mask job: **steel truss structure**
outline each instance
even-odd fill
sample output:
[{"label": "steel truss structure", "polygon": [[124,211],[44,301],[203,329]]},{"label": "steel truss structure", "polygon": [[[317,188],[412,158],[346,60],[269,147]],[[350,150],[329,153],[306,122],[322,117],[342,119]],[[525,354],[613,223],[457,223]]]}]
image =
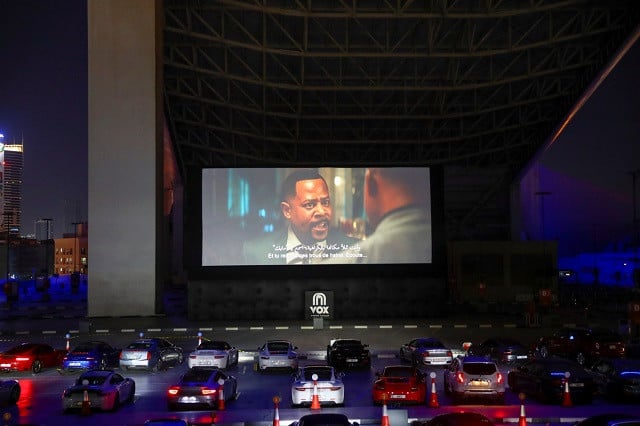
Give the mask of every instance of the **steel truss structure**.
[{"label": "steel truss structure", "polygon": [[448,238],[509,238],[509,187],[513,179],[536,155],[600,72],[637,29],[640,18],[640,2],[630,0],[164,0],[164,87],[167,117],[181,168],[274,165],[442,165],[445,171],[445,205]]}]

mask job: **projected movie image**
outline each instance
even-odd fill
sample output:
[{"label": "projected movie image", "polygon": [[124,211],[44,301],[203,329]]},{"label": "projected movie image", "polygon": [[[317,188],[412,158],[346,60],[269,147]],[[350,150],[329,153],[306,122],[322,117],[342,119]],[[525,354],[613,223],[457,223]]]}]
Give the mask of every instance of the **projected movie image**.
[{"label": "projected movie image", "polygon": [[208,168],[202,170],[202,266],[275,265],[387,264],[428,264],[432,262],[432,237],[430,171],[423,167],[349,168]]}]

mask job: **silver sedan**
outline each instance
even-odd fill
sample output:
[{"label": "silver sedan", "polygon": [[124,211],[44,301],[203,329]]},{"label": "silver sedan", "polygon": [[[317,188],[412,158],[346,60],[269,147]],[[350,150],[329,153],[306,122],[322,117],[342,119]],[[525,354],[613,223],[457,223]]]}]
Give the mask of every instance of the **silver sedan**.
[{"label": "silver sedan", "polygon": [[296,371],[298,368],[298,353],[296,352],[297,346],[292,345],[292,343],[286,340],[268,340],[265,344],[258,348],[258,371],[263,372],[272,369],[283,369],[291,371]]}]

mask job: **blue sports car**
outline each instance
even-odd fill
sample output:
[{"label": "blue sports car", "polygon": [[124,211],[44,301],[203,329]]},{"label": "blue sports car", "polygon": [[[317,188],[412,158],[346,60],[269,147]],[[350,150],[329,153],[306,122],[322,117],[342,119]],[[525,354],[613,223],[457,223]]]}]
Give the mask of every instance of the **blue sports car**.
[{"label": "blue sports car", "polygon": [[98,369],[103,370],[108,368],[117,367],[119,364],[120,349],[116,349],[106,342],[100,341],[86,341],[78,345],[74,348],[64,357],[62,367],[64,371]]}]

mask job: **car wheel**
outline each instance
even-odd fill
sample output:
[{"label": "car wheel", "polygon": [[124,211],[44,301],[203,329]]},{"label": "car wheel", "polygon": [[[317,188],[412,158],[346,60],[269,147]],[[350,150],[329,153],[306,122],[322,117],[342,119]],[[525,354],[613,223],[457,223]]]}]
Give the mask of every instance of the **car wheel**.
[{"label": "car wheel", "polygon": [[98,369],[102,370],[106,370],[107,368],[107,362],[105,358],[102,358],[99,363]]},{"label": "car wheel", "polygon": [[10,395],[8,399],[9,404],[16,404],[18,401],[20,396],[21,390],[19,386],[14,386],[11,391]]},{"label": "car wheel", "polygon": [[584,353],[582,352],[578,352],[576,356],[576,361],[581,365],[585,365],[586,361],[586,357]]},{"label": "car wheel", "polygon": [[416,356],[414,356],[416,355],[412,356],[411,361],[411,365],[415,367],[419,365],[418,364]]},{"label": "car wheel", "polygon": [[113,412],[117,411],[119,409],[120,401],[120,396],[119,392],[116,392],[114,397],[114,401],[111,410]]},{"label": "car wheel", "polygon": [[131,390],[126,402],[128,403],[132,403],[134,402],[135,394],[135,383],[133,383],[131,387]]},{"label": "car wheel", "polygon": [[155,365],[153,366],[152,371],[157,372],[162,370],[164,366],[163,363],[162,358],[159,358]]},{"label": "car wheel", "polygon": [[37,374],[41,372],[42,370],[42,364],[40,360],[35,360],[32,365],[32,372],[35,374]]},{"label": "car wheel", "polygon": [[184,356],[181,352],[178,356],[178,363],[179,365],[183,364],[184,360]]}]

